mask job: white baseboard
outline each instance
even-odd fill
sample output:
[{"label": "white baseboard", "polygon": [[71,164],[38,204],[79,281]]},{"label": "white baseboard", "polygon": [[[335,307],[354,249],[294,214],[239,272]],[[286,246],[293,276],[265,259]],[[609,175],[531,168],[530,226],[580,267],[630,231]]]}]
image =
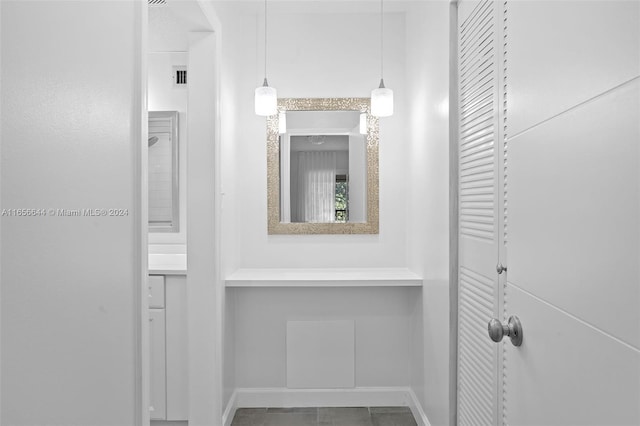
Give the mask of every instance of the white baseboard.
[{"label": "white baseboard", "polygon": [[230,426],[233,419],[236,411],[238,407],[236,401],[237,389],[232,394],[226,406],[222,416],[222,426]]},{"label": "white baseboard", "polygon": [[416,421],[419,426],[430,426],[430,423],[424,411],[423,410],[422,406],[415,393],[411,388],[407,388],[411,399],[409,406]]},{"label": "white baseboard", "polygon": [[362,387],[347,389],[299,389],[277,388],[237,388],[231,397],[223,414],[223,426],[230,426],[237,408],[274,407],[282,408],[295,407],[365,407],[388,406],[406,406],[410,408],[419,426],[431,426],[414,392],[408,387]]}]

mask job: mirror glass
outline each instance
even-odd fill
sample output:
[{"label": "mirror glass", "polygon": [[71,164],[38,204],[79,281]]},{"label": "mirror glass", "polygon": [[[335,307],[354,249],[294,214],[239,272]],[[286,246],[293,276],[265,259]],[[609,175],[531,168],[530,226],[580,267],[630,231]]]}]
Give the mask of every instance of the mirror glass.
[{"label": "mirror glass", "polygon": [[148,111],[148,217],[149,232],[179,232],[178,155],[178,111]]},{"label": "mirror glass", "polygon": [[365,136],[359,132],[360,113],[356,111],[292,111],[287,114],[287,132],[280,135],[280,198],[281,202],[280,219],[283,223],[294,222],[327,223],[366,222],[366,151]]},{"label": "mirror glass", "polygon": [[279,99],[279,116],[270,117],[268,136],[273,139],[269,145],[269,233],[377,233],[378,182],[377,177],[377,119],[368,114],[370,100],[358,98],[304,99]]}]

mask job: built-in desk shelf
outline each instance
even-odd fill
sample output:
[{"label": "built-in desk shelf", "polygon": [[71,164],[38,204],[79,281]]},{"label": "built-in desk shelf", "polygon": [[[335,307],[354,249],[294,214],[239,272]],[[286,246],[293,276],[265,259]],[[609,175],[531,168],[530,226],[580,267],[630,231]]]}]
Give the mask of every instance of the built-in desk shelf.
[{"label": "built-in desk shelf", "polygon": [[226,287],[421,287],[424,283],[420,276],[406,268],[330,268],[304,269],[286,268],[282,269],[274,268],[243,268],[236,271],[226,278]]}]

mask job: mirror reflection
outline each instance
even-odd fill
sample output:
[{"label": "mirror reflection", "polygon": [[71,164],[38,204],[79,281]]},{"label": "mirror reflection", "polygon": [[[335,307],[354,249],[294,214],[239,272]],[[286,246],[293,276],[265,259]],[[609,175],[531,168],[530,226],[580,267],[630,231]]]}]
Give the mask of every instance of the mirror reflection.
[{"label": "mirror reflection", "polygon": [[280,222],[285,223],[333,223],[366,222],[367,197],[366,184],[367,176],[366,153],[366,139],[360,130],[360,111],[289,111],[286,120],[286,132],[279,137],[280,149]]}]

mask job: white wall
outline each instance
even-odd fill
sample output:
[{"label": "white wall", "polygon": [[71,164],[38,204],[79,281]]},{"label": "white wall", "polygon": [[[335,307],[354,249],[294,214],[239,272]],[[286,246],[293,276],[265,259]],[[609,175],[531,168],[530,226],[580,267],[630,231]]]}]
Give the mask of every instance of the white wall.
[{"label": "white wall", "polygon": [[449,5],[447,1],[413,2],[406,18],[407,66],[407,92],[412,94],[407,104],[409,164],[409,234],[408,265],[424,277],[422,312],[418,312],[414,319],[414,342],[419,342],[412,350],[412,387],[418,396],[432,425],[449,424],[448,370],[449,366],[449,286],[448,274],[449,226],[448,193],[449,171],[448,99],[449,81],[448,45],[449,31]]},{"label": "white wall", "polygon": [[379,288],[374,291],[370,288],[277,288],[255,289],[237,288],[232,290],[236,306],[235,327],[236,350],[235,369],[237,386],[241,388],[286,388],[286,321],[332,320],[355,319],[356,340],[355,357],[355,387],[408,386],[409,380],[410,322],[419,290],[415,288]]},{"label": "white wall", "polygon": [[[253,108],[253,91],[263,80],[263,62],[262,9],[253,3],[223,2],[219,7],[223,28],[223,101],[224,105],[223,166],[224,206],[233,210],[233,218],[229,218],[229,235],[226,239],[235,259],[229,261],[243,267],[339,267],[406,266],[406,208],[405,175],[406,149],[399,148],[405,145],[404,82],[404,14],[388,13],[385,52],[385,82],[394,89],[397,103],[395,116],[380,121],[380,218],[382,226],[379,235],[325,236],[267,236],[266,161],[266,123],[264,117],[255,116]],[[379,45],[376,38],[362,34],[377,34],[379,23],[376,6],[361,2],[354,11],[359,13],[340,13],[340,3],[333,3],[317,14],[300,11],[295,2],[274,3],[269,9],[269,83],[278,89],[278,97],[367,97],[379,81]]]},{"label": "white wall", "polygon": [[189,325],[189,423],[196,426],[217,424],[222,415],[221,411],[223,379],[222,374],[222,344],[224,309],[222,301],[224,295],[219,272],[219,224],[216,217],[219,209],[215,187],[218,180],[218,172],[215,166],[217,143],[219,139],[218,121],[218,52],[217,35],[212,32],[194,32],[189,34],[189,56],[190,84],[188,124],[190,145],[188,152],[188,223],[187,290]]},{"label": "white wall", "polygon": [[139,145],[142,138],[141,69],[144,54],[141,50],[142,8],[138,2],[2,2],[2,93],[1,202],[4,209],[34,208],[55,209],[109,208],[128,209],[126,216],[74,217],[2,217],[2,320],[1,324],[2,424],[21,425],[49,424],[139,425],[141,404],[137,396],[138,357],[139,299],[141,273],[140,208]]},{"label": "white wall", "polygon": [[[187,222],[186,218],[187,158],[187,111],[188,87],[174,87],[173,72],[173,66],[183,65],[186,67],[188,60],[188,52],[149,52],[148,57],[148,111],[178,111],[179,141],[179,202],[180,206],[179,213],[179,232],[175,233],[160,232],[156,233],[149,233],[150,252],[162,252],[167,250],[162,244],[178,244],[184,246],[186,242],[186,232]],[[180,250],[176,246],[175,250]]]}]

